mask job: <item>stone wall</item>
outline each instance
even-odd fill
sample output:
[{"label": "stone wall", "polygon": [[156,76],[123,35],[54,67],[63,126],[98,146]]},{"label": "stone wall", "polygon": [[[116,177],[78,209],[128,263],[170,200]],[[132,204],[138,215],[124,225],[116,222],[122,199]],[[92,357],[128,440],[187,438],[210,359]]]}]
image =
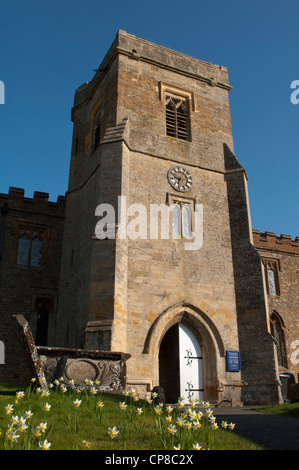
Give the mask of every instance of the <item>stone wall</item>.
[{"label": "stone wall", "polygon": [[270,322],[273,312],[279,320],[282,331],[282,344],[283,364],[279,368],[279,373],[286,373],[291,375],[291,383],[298,382],[299,376],[299,321],[298,317],[299,305],[299,237],[293,238],[289,235],[282,234],[279,236],[272,232],[268,232],[262,233],[257,230],[253,230],[253,236],[254,244],[260,256],[263,261],[272,260],[277,260],[277,295],[272,295],[269,291],[267,295],[268,315]]},{"label": "stone wall", "polygon": [[[48,193],[35,192],[33,198],[24,197],[24,189],[10,188],[9,194],[0,194],[0,209],[1,245],[0,274],[0,340],[4,342],[5,348],[5,365],[0,365],[0,382],[7,382],[21,384],[27,383],[30,378],[22,350],[20,350],[14,327],[13,315],[22,314],[29,323],[35,339],[37,319],[37,310],[40,302],[47,301],[50,315],[49,320],[48,344],[55,344],[56,338],[56,319],[61,256],[64,221],[65,197],[59,196],[57,202],[48,201]],[[18,238],[22,228],[36,229],[44,232],[41,267],[23,266],[17,264]]]}]

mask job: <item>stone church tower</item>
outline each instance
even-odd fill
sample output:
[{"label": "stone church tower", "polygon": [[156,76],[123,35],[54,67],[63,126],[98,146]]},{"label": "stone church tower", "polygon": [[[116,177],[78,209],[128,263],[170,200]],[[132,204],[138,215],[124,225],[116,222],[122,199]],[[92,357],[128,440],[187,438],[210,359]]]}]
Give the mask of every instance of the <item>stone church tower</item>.
[{"label": "stone church tower", "polygon": [[[229,85],[227,68],[198,60],[119,31],[111,47],[92,80],[76,90],[72,118],[74,126],[68,191],[67,195],[58,312],[57,343],[65,347],[124,352],[131,356],[127,363],[127,387],[136,387],[141,395],[160,385],[165,389],[167,400],[172,401],[181,395],[187,397],[193,395],[212,403],[229,402],[234,405],[278,402],[280,398],[277,361],[273,341],[270,335],[261,259],[253,245],[245,170],[234,156],[229,104]],[[170,237],[162,237],[151,225],[151,211],[160,206],[160,228],[164,208],[171,207]],[[104,204],[114,207],[116,225],[106,223],[107,238],[97,237],[96,225],[105,214],[95,211]],[[123,234],[130,224],[135,226],[136,238]],[[147,213],[147,225],[141,227],[141,214]],[[198,241],[188,239],[190,229]]]}]

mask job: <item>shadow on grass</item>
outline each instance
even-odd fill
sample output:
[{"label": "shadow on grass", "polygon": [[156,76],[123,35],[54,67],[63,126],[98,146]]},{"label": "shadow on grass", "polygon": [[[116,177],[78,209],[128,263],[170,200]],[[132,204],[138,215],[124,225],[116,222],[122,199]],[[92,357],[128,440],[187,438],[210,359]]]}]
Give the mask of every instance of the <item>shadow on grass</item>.
[{"label": "shadow on grass", "polygon": [[22,390],[22,388],[18,388],[17,386],[0,383],[0,396],[11,396],[15,395],[18,390]]}]

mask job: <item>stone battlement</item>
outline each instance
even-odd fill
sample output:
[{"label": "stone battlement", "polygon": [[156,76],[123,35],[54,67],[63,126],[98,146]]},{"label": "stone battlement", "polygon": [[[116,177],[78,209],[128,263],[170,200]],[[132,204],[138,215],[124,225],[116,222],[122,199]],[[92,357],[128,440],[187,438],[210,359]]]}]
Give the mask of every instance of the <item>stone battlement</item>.
[{"label": "stone battlement", "polygon": [[281,251],[295,253],[299,253],[299,238],[297,235],[293,240],[290,235],[282,234],[279,236],[272,232],[267,231],[263,233],[258,230],[253,229],[253,240],[254,244],[257,248],[276,251]]},{"label": "stone battlement", "polygon": [[9,187],[9,194],[0,193],[0,206],[6,205],[9,208],[17,210],[18,209],[24,211],[41,211],[58,216],[64,216],[66,197],[59,195],[56,202],[52,201],[49,201],[49,193],[35,191],[33,198],[25,197],[25,190],[22,188]]}]

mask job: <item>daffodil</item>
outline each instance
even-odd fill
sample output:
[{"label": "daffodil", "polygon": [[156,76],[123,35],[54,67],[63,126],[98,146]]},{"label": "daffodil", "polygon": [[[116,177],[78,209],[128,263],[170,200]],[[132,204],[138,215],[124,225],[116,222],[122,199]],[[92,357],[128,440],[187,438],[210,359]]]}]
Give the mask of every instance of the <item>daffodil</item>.
[{"label": "daffodil", "polygon": [[173,411],[173,408],[169,405],[166,409],[167,412],[170,413]]},{"label": "daffodil", "polygon": [[125,410],[126,410],[127,406],[128,405],[124,402],[120,403],[119,402],[119,407],[122,411]]},{"label": "daffodil", "polygon": [[212,425],[213,429],[216,429],[214,430],[218,429],[218,426],[216,422],[212,422]]},{"label": "daffodil", "polygon": [[81,400],[75,399],[77,400],[73,401],[74,406],[77,408],[79,408],[81,404]]},{"label": "daffodil", "polygon": [[5,407],[5,411],[6,415],[8,415],[12,413],[13,411],[13,405],[9,404]]},{"label": "daffodil", "polygon": [[26,418],[22,417],[20,417],[19,420],[20,425],[24,425],[26,422]]},{"label": "daffodil", "polygon": [[149,395],[146,395],[145,400],[148,404],[152,404],[153,400],[151,399]]},{"label": "daffodil", "polygon": [[230,430],[233,430],[235,426],[235,424],[231,423],[228,425]]},{"label": "daffodil", "polygon": [[32,410],[27,410],[29,411],[25,411],[26,418],[30,419],[33,415],[34,414],[30,411]]},{"label": "daffodil", "polygon": [[48,439],[43,440],[45,441],[39,441],[39,449],[42,450],[49,450],[49,449],[51,445],[51,443],[46,440]]},{"label": "daffodil", "polygon": [[180,450],[181,449],[181,445],[179,443],[178,446],[174,446],[174,450]]},{"label": "daffodil", "polygon": [[14,433],[10,434],[8,434],[7,438],[12,442],[16,442],[20,436],[21,435],[18,435]]},{"label": "daffodil", "polygon": [[40,437],[41,435],[41,433],[39,427],[38,427],[34,429],[33,428],[32,432],[35,437]]},{"label": "daffodil", "polygon": [[90,444],[91,445],[89,441],[83,440],[84,447],[86,448],[90,448]]},{"label": "daffodil", "polygon": [[40,432],[44,433],[46,431],[47,427],[47,423],[40,423],[40,424],[37,428]]},{"label": "daffodil", "polygon": [[112,439],[113,439],[118,436],[119,432],[119,431],[115,425],[113,428],[108,427],[110,428],[108,428],[108,433],[111,438]]},{"label": "daffodil", "polygon": [[97,393],[97,391],[95,387],[92,387],[90,391],[90,392],[92,395],[96,395]]},{"label": "daffodil", "polygon": [[177,431],[176,426],[174,425],[170,425],[167,429],[167,430],[170,435],[174,435]]},{"label": "daffodil", "polygon": [[28,428],[28,426],[24,423],[22,424],[18,427],[18,431],[21,432],[25,432]]},{"label": "daffodil", "polygon": [[196,450],[201,450],[202,448],[198,443],[194,443],[196,444],[193,444],[193,449]]},{"label": "daffodil", "polygon": [[160,415],[161,415],[162,411],[162,409],[158,406],[157,405],[154,409],[155,414]]},{"label": "daffodil", "polygon": [[22,391],[18,391],[20,392],[16,392],[16,397],[17,399],[25,397],[24,396],[24,392]]},{"label": "daffodil", "polygon": [[52,405],[51,405],[47,403],[46,403],[43,408],[44,411],[49,412],[51,408]]},{"label": "daffodil", "polygon": [[185,423],[185,422],[182,416],[181,416],[177,418],[176,422],[179,427],[182,427]]},{"label": "daffodil", "polygon": [[226,429],[228,427],[228,423],[226,421],[222,421],[221,424],[222,427]]},{"label": "daffodil", "polygon": [[101,409],[104,405],[105,404],[101,401],[100,400],[97,404],[97,407]]},{"label": "daffodil", "polygon": [[12,416],[12,422],[13,424],[17,424],[19,421],[19,417],[17,416]]},{"label": "daffodil", "polygon": [[137,411],[136,411],[138,415],[141,415],[143,412],[142,408],[137,408]]},{"label": "daffodil", "polygon": [[201,424],[200,421],[196,420],[198,421],[195,421],[193,425],[195,429],[200,429],[201,428]]}]

